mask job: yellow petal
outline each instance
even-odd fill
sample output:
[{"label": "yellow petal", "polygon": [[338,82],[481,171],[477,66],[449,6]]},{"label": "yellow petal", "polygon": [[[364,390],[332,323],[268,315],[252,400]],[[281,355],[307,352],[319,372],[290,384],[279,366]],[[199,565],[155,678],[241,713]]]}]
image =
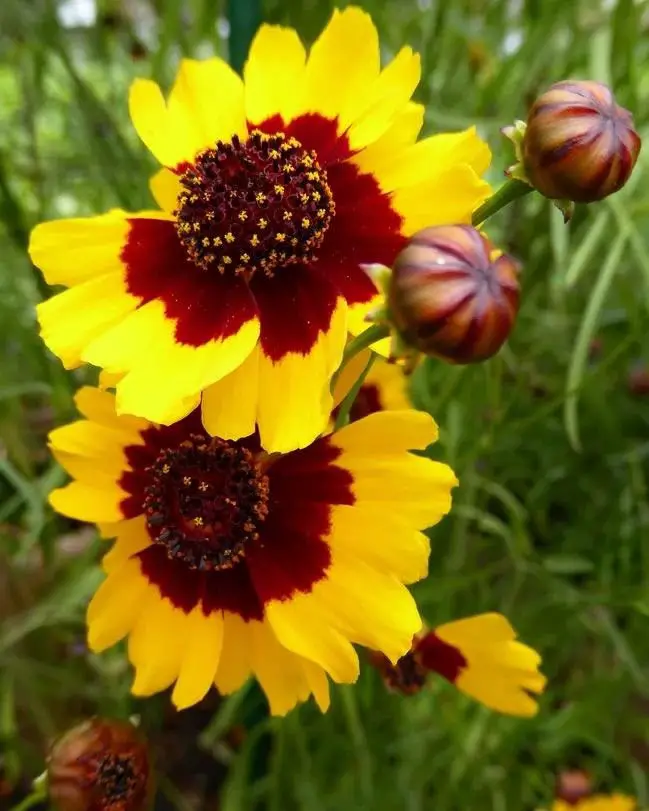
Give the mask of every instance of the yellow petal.
[{"label": "yellow petal", "polygon": [[257,410],[259,395],[259,346],[257,346],[239,367],[221,380],[206,388],[202,398],[202,420],[206,429],[211,435],[231,439],[237,439],[251,435],[255,432]]},{"label": "yellow petal", "polygon": [[333,405],[336,406],[344,399],[365,369],[371,356],[371,349],[365,349],[355,355],[342,369],[336,381],[333,393]]},{"label": "yellow petal", "polygon": [[455,133],[446,133],[432,136],[394,154],[392,161],[381,166],[380,171],[374,170],[382,190],[388,192],[400,188],[418,185],[422,180],[422,175],[433,174],[446,166],[449,170],[459,165],[466,164],[479,176],[483,174],[489,166],[491,155],[488,145],[477,134],[475,126],[464,131]]},{"label": "yellow petal", "polygon": [[403,217],[402,234],[409,236],[425,227],[450,223],[470,223],[472,212],[492,193],[489,184],[479,178],[475,171],[467,164],[442,168],[439,172],[415,185],[397,189],[392,196],[392,202],[395,209]]},{"label": "yellow petal", "polygon": [[205,696],[213,683],[221,655],[224,632],[224,623],[222,613],[214,613],[206,617],[201,607],[197,606],[188,617],[185,627],[186,644],[178,678],[172,696],[173,704],[180,710],[195,704]]},{"label": "yellow petal", "polygon": [[394,118],[392,123],[379,139],[369,145],[351,159],[364,173],[373,174],[378,174],[383,166],[390,165],[394,160],[396,155],[401,153],[405,147],[415,142],[423,125],[425,109],[421,104],[409,102]]},{"label": "yellow petal", "polygon": [[171,116],[160,89],[156,83],[150,80],[136,79],[131,86],[129,96],[129,112],[134,127],[143,143],[163,166],[174,168],[183,161],[192,161],[195,155],[197,144],[192,138],[193,132],[184,128],[184,121],[178,116]]},{"label": "yellow petal", "polygon": [[280,114],[287,123],[292,117],[303,91],[304,71],[306,52],[296,32],[291,29],[264,24],[260,27],[251,44],[249,56],[244,68],[246,111],[248,119],[254,123],[260,123],[275,114]]},{"label": "yellow petal", "polygon": [[102,559],[102,567],[107,574],[117,571],[128,559],[136,555],[141,551],[152,544],[146,528],[144,516],[142,515],[121,522],[117,531],[117,536],[110,550]]},{"label": "yellow petal", "polygon": [[356,7],[349,7],[341,11],[335,10],[328,24],[312,47],[307,62],[305,73],[304,112],[310,110],[332,118],[338,117],[340,132],[344,132],[353,121],[358,112],[358,107],[368,90],[378,78],[380,67],[378,34],[369,14]]},{"label": "yellow petal", "polygon": [[389,363],[378,359],[373,365],[365,380],[365,384],[376,388],[379,398],[381,408],[385,410],[406,410],[412,405],[408,396],[408,380],[401,366],[395,363]]},{"label": "yellow petal", "polygon": [[168,118],[191,141],[194,153],[215,145],[218,140],[229,142],[235,134],[244,140],[247,136],[243,81],[223,59],[216,57],[203,60],[182,59],[168,102]]},{"label": "yellow petal", "polygon": [[416,582],[427,575],[430,543],[426,535],[410,526],[406,520],[397,511],[377,510],[375,506],[361,503],[350,506],[336,506],[332,509],[330,538],[329,542],[333,549],[348,549],[359,558],[379,571],[390,572],[404,583]]},{"label": "yellow petal", "polygon": [[[352,305],[348,310],[348,329],[351,335],[355,336],[359,335],[367,329],[370,325],[366,317],[374,312],[379,311],[385,307],[385,298],[383,293],[378,293],[369,302]],[[372,351],[384,358],[389,358],[391,354],[391,338],[387,337],[372,344],[371,347]]]},{"label": "yellow petal", "polygon": [[125,284],[123,271],[119,270],[87,281],[57,295],[36,307],[41,329],[41,336],[48,348],[61,359],[66,368],[73,368],[81,364],[84,348],[94,339],[99,336],[137,307],[139,300],[127,292]]},{"label": "yellow petal", "polygon": [[224,625],[222,651],[215,677],[215,684],[220,693],[226,695],[234,692],[242,686],[251,674],[251,656],[252,634],[251,627],[254,623],[245,621],[237,615],[227,612],[223,612]]},{"label": "yellow petal", "polygon": [[329,682],[325,671],[319,666],[306,659],[301,658],[301,663],[307,682],[312,693],[319,708],[322,712],[326,712],[330,705]]},{"label": "yellow petal", "polygon": [[87,612],[88,632],[88,646],[95,652],[100,652],[112,646],[130,632],[138,617],[141,603],[149,587],[146,579],[142,576],[138,560],[127,560],[122,566],[108,577],[99,588],[90,602]]},{"label": "yellow petal", "polygon": [[115,395],[105,390],[90,386],[83,386],[76,393],[74,397],[75,404],[79,412],[89,420],[102,426],[112,429],[122,435],[126,443],[131,444],[142,441],[140,432],[149,427],[149,422],[129,415],[118,416],[116,412]]},{"label": "yellow petal", "polygon": [[157,587],[150,586],[140,608],[137,621],[129,637],[128,646],[129,658],[135,668],[135,677],[131,690],[135,696],[149,696],[170,686],[177,679],[187,639],[188,616],[174,606],[158,592]]},{"label": "yellow petal", "polygon": [[451,468],[444,464],[411,454],[405,454],[394,457],[378,455],[373,461],[366,456],[357,458],[346,454],[335,462],[350,471],[353,477],[352,488],[358,502],[369,506],[374,505],[375,509],[398,513],[415,528],[421,529],[437,524],[451,509],[451,490],[458,482]]},{"label": "yellow petal", "polygon": [[128,230],[125,211],[114,210],[100,216],[50,221],[37,225],[30,235],[29,254],[32,261],[42,272],[47,284],[74,286],[122,269],[120,254],[125,243]]},{"label": "yellow petal", "polygon": [[49,496],[50,503],[55,510],[63,515],[90,523],[119,521],[124,517],[120,508],[120,503],[126,495],[116,484],[112,488],[93,487],[92,485],[75,481],[62,488],[53,490]]},{"label": "yellow petal", "polygon": [[267,617],[278,640],[285,647],[324,668],[336,682],[349,683],[357,680],[359,669],[358,658],[349,640],[329,624],[326,614],[320,611],[309,595],[300,595],[284,602],[271,602],[266,607]]},{"label": "yellow petal", "polygon": [[153,197],[160,208],[171,214],[177,207],[177,199],[181,190],[180,179],[175,173],[163,167],[156,174],[152,176],[149,182],[149,186]]},{"label": "yellow petal", "polygon": [[84,353],[85,361],[116,371],[127,371],[126,375],[116,384],[118,413],[133,414],[158,423],[169,424],[183,417],[198,404],[201,391],[239,366],[255,347],[259,333],[259,323],[256,318],[244,323],[238,333],[223,340],[213,340],[199,347],[178,344],[174,337],[175,323],[166,318],[162,302],[156,300],[142,307],[88,347]]},{"label": "yellow petal", "polygon": [[367,88],[363,96],[364,112],[359,116],[357,112],[353,117],[353,122],[349,130],[349,139],[351,148],[357,150],[375,142],[385,134],[393,123],[406,108],[420,78],[421,68],[419,55],[413,52],[411,48],[405,46],[382,72],[372,86]]},{"label": "yellow petal", "polygon": [[347,334],[346,325],[346,306],[340,298],[339,303],[333,316],[329,331],[320,335],[316,343],[307,355],[289,353],[277,362],[273,362],[260,350],[259,373],[259,400],[257,417],[262,445],[268,452],[286,452],[307,446],[326,428],[333,405],[329,388],[332,375],[340,363]]},{"label": "yellow petal", "polygon": [[532,717],[538,713],[538,703],[516,683],[503,678],[501,673],[498,669],[479,668],[475,669],[469,668],[460,673],[455,683],[457,688],[494,711],[506,714],[522,717]]},{"label": "yellow petal", "polygon": [[311,692],[299,657],[285,649],[278,641],[272,629],[267,622],[251,624],[252,633],[251,658],[254,673],[267,697],[271,714],[276,715],[284,715],[298,703],[307,699]]},{"label": "yellow petal", "polygon": [[394,663],[410,649],[413,637],[423,626],[414,600],[406,588],[391,573],[378,571],[341,544],[334,548],[333,562],[325,579],[315,584],[309,598],[318,605],[334,627],[353,642],[381,651]]},{"label": "yellow petal", "polygon": [[438,427],[430,415],[411,409],[402,411],[378,412],[348,425],[336,433],[331,440],[334,445],[349,454],[349,458],[361,458],[374,457],[378,449],[384,457],[388,454],[399,453],[409,450],[422,450],[438,439]]}]

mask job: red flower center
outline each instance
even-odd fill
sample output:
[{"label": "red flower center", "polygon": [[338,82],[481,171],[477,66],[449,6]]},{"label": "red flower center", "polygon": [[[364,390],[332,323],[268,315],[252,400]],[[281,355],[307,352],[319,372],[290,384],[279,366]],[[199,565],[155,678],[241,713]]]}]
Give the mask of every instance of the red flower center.
[{"label": "red flower center", "polygon": [[335,206],[326,173],[318,164],[316,152],[306,150],[296,138],[277,133],[271,135],[255,130],[244,143],[235,135],[231,143],[217,142],[216,147],[205,150],[187,167],[180,179],[183,189],[178,198],[178,207],[174,212],[178,234],[192,261],[202,268],[215,268],[222,274],[229,270],[249,277],[260,268],[270,277],[278,266],[312,261],[335,212]]},{"label": "red flower center", "polygon": [[168,557],[182,560],[189,568],[210,571],[230,569],[246,555],[246,546],[259,540],[259,526],[268,514],[268,478],[261,469],[254,455],[247,449],[217,438],[207,439],[201,435],[192,435],[175,448],[163,448],[152,465],[145,470],[149,477],[143,508],[150,537],[156,543],[165,545]]}]

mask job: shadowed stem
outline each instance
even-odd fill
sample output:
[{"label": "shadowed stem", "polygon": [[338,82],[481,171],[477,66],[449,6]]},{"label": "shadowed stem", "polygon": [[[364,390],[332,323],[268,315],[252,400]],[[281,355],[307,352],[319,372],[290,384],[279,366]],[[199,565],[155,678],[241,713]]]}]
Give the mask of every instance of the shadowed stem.
[{"label": "shadowed stem", "polygon": [[338,430],[348,424],[351,409],[366,378],[376,358],[376,354],[372,352],[365,367],[341,403],[335,422],[334,430]]},{"label": "shadowed stem", "polygon": [[236,72],[241,73],[246,60],[250,44],[254,35],[262,21],[261,4],[260,0],[228,0],[228,17],[230,25],[229,46],[229,62]]},{"label": "shadowed stem", "polygon": [[526,195],[534,190],[533,187],[519,180],[511,179],[505,182],[500,188],[475,211],[472,217],[472,224],[476,227],[510,203]]}]

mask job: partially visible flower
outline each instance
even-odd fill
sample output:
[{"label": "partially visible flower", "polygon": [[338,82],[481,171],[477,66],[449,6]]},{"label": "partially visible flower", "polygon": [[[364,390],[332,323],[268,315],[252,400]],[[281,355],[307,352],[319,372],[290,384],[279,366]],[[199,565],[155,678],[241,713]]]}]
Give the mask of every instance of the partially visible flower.
[{"label": "partially visible flower", "polygon": [[140,733],[128,722],[112,719],[94,718],[83,722],[71,729],[53,745],[47,761],[47,788],[50,801],[58,811],[143,811],[149,806],[153,792],[153,775],[148,747]]},{"label": "partially visible flower", "polygon": [[560,81],[553,85],[534,102],[525,123],[519,122],[503,131],[516,145],[519,163],[510,169],[509,174],[529,183],[543,195],[554,200],[588,203],[600,200],[619,190],[629,179],[641,149],[641,140],[635,129],[631,113],[617,104],[611,90],[597,81]]},{"label": "partially visible flower", "polygon": [[462,364],[478,362],[493,356],[501,347],[509,335],[516,319],[519,301],[518,264],[511,256],[496,251],[484,235],[469,225],[429,227],[415,234],[396,259],[388,288],[388,303],[389,315],[406,344],[425,354],[437,356],[449,362]]},{"label": "partially visible flower", "polygon": [[117,374],[117,410],[169,425],[201,406],[204,429],[212,435],[237,440],[259,430],[262,446],[271,453],[307,446],[325,428],[332,407],[330,381],[340,362],[347,335],[347,306],[369,301],[375,290],[360,263],[392,263],[409,236],[428,223],[470,222],[472,212],[491,192],[482,176],[491,154],[474,129],[417,140],[423,121],[423,107],[409,100],[420,78],[420,57],[406,46],[382,69],[378,33],[368,14],[353,6],[334,14],[308,53],[294,30],[265,24],[256,32],[242,79],[221,59],[183,60],[167,100],[153,81],[137,79],[130,90],[130,114],[138,136],[163,166],[150,183],[159,210],[136,212],[112,211],[101,216],[43,223],[32,232],[29,253],[49,284],[70,288],[38,306],[42,338],[68,369],[87,362]]},{"label": "partially visible flower", "polygon": [[551,811],[634,811],[637,807],[637,801],[633,798],[620,794],[615,794],[611,795],[597,795],[581,799],[575,803],[565,801],[557,798],[552,806]]},{"label": "partially visible flower", "polygon": [[371,661],[381,672],[387,685],[393,690],[407,694],[417,692],[425,685],[427,673],[434,672],[442,676],[463,692],[490,708],[502,713],[518,716],[534,716],[539,709],[533,694],[543,693],[547,679],[539,672],[540,656],[535,650],[516,640],[516,632],[504,616],[494,613],[487,613],[448,623],[414,637],[411,650],[394,665],[378,654],[372,654]]},{"label": "partially visible flower", "polygon": [[51,493],[50,501],[61,514],[99,524],[103,536],[118,538],[104,560],[105,579],[88,608],[88,646],[98,653],[128,636],[128,655],[135,669],[134,694],[144,697],[173,686],[172,701],[180,709],[200,701],[214,683],[221,693],[233,693],[253,674],[260,681],[274,714],[283,714],[312,694],[323,711],[329,704],[328,674],[337,682],[353,682],[358,676],[358,659],[352,642],[380,650],[394,662],[405,653],[422,624],[413,599],[404,585],[426,576],[430,543],[421,530],[438,522],[449,511],[456,478],[448,466],[410,453],[435,441],[438,431],[431,417],[415,410],[377,412],[313,443],[310,447],[281,456],[263,453],[256,433],[238,442],[206,437],[198,410],[172,426],[159,426],[135,417],[116,415],[113,394],[93,388],[82,388],[75,398],[84,419],[54,430],[49,437],[53,453],[75,481]]},{"label": "partially visible flower", "polygon": [[[350,410],[349,417],[350,421],[355,421],[378,411],[407,409],[412,406],[407,393],[408,379],[402,366],[377,357],[365,378]],[[370,349],[357,353],[343,369],[336,383],[333,395],[335,406],[331,416],[335,418],[340,403],[363,371],[370,358]]]}]

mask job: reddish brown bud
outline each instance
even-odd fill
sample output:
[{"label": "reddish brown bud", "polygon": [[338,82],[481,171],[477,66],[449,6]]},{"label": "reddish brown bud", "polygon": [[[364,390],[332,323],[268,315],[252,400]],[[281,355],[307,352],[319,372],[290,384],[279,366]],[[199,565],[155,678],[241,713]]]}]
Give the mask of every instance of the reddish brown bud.
[{"label": "reddish brown bud", "polygon": [[385,655],[377,651],[368,651],[368,657],[370,662],[379,672],[387,688],[392,692],[396,692],[406,695],[413,695],[421,691],[426,682],[428,671],[421,663],[414,650],[410,650],[393,665]]},{"label": "reddish brown bud", "polygon": [[627,381],[627,386],[630,393],[635,396],[640,397],[646,397],[649,393],[649,367],[641,362],[634,365],[634,367],[630,370]]},{"label": "reddish brown bud", "polygon": [[589,796],[592,792],[592,786],[591,779],[587,772],[580,770],[568,770],[560,773],[557,779],[555,790],[556,799],[560,799],[569,804],[577,804],[581,800]]},{"label": "reddish brown bud", "polygon": [[525,174],[533,186],[548,198],[587,203],[600,200],[617,191],[628,181],[640,151],[641,140],[634,128],[632,113],[617,105],[610,89],[601,83],[590,81],[563,81],[555,84],[538,98],[530,110],[522,143],[522,155]]},{"label": "reddish brown bud", "polygon": [[128,722],[106,719],[95,718],[84,722],[73,728],[53,745],[48,759],[47,778],[49,797],[53,806],[60,811],[142,811],[148,807],[153,792],[153,776],[146,744],[136,729]]},{"label": "reddish brown bud", "polygon": [[426,354],[438,356],[452,363],[466,364],[484,360],[494,355],[508,337],[516,318],[519,303],[518,264],[512,257],[502,254],[495,259],[493,246],[480,232],[468,225],[428,227],[415,234],[395,261],[388,294],[391,317],[406,343]]}]

